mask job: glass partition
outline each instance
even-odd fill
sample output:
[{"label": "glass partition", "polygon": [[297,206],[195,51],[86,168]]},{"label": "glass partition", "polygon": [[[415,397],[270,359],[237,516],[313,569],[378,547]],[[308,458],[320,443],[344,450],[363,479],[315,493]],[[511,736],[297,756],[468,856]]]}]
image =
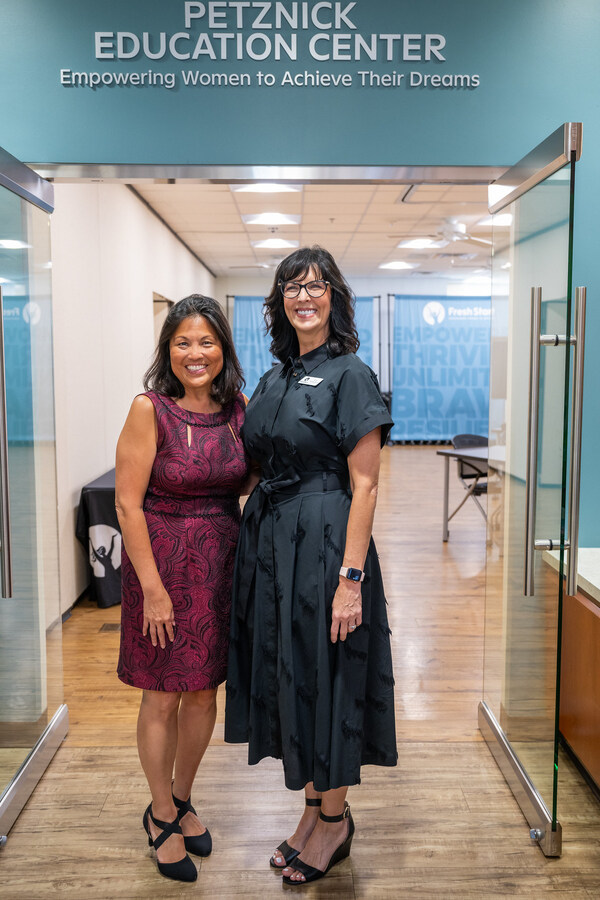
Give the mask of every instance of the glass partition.
[{"label": "glass partition", "polygon": [[[490,448],[484,666],[484,700],[500,727],[503,736],[548,811],[554,831],[557,823],[557,679],[563,575],[563,550],[559,577],[549,563],[540,542],[550,539],[557,548],[565,545],[566,466],[570,344],[564,339],[570,332],[572,184],[569,164],[511,203],[494,217],[492,280],[492,315],[490,413]],[[533,584],[526,592],[526,548],[534,538],[539,544],[531,553]],[[527,498],[529,488],[529,521],[533,532],[527,537]],[[534,364],[539,353],[539,384]],[[532,317],[532,303],[540,313]]]},{"label": "glass partition", "polygon": [[50,223],[48,214],[2,186],[0,190],[0,285],[3,303],[8,459],[10,547],[4,546],[4,566],[9,549],[12,556],[13,595],[0,597],[0,800],[62,703],[62,659],[58,564],[52,339]]}]

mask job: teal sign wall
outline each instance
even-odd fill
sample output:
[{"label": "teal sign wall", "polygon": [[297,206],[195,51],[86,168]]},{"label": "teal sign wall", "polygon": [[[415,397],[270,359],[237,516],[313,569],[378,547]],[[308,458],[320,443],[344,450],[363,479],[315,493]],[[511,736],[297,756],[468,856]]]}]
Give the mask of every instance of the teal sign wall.
[{"label": "teal sign wall", "polygon": [[282,2],[154,0],[5,0],[0,17],[3,37],[0,90],[6,148],[25,161],[96,163],[481,164],[504,164],[515,160],[564,120],[575,119],[597,102],[599,10],[597,0],[504,0],[495,3],[478,0],[355,0],[351,2]]},{"label": "teal sign wall", "polygon": [[[511,165],[565,120],[584,122],[583,158],[579,167],[576,207],[575,283],[589,286],[588,346],[593,347],[600,338],[600,275],[597,270],[597,212],[600,207],[600,57],[597,48],[600,20],[599,0],[503,0],[497,3],[472,0],[355,0],[351,2],[283,2],[152,0],[5,0],[0,11],[3,45],[0,67],[1,145],[23,161],[77,163],[357,165]],[[600,354],[587,354],[583,474],[585,486],[580,533],[584,544],[600,546],[600,524],[595,493],[597,447],[600,443]]]}]

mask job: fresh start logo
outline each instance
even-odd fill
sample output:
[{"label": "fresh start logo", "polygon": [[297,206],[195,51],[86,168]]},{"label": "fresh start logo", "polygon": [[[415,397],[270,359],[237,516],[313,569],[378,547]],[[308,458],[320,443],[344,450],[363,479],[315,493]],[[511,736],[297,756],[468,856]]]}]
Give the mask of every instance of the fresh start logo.
[{"label": "fresh start logo", "polygon": [[487,306],[474,305],[474,306],[457,307],[453,306],[448,307],[448,319],[473,320],[471,321],[491,319],[492,314],[492,310],[489,305]]},{"label": "fresh start logo", "polygon": [[485,306],[480,305],[466,306],[462,306],[448,305],[446,308],[442,302],[434,301],[430,301],[423,308],[422,315],[425,322],[428,326],[440,325],[448,316],[448,320],[475,321],[488,320],[492,315],[492,311],[489,305]]},{"label": "fresh start logo", "polygon": [[423,320],[429,325],[441,324],[444,320],[446,316],[446,312],[442,303],[434,301],[427,303],[423,309]]}]

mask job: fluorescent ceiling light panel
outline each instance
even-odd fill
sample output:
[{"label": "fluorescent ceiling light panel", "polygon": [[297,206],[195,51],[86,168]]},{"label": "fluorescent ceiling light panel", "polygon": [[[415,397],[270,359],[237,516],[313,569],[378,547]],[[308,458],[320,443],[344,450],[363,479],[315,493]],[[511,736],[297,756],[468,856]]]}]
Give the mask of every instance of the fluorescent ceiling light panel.
[{"label": "fluorescent ceiling light panel", "polygon": [[448,245],[448,241],[444,240],[440,240],[438,241],[431,238],[416,238],[414,239],[409,239],[401,241],[397,246],[398,248],[419,249],[442,248]]},{"label": "fluorescent ceiling light panel", "polygon": [[513,223],[513,215],[509,213],[502,213],[492,216],[492,215],[478,221],[477,226],[483,226],[508,227]]},{"label": "fluorescent ceiling light panel", "polygon": [[31,248],[31,245],[22,241],[16,240],[7,239],[3,240],[0,240],[0,249],[27,249]]},{"label": "fluorescent ceiling light panel", "polygon": [[288,240],[277,238],[271,238],[263,240],[251,242],[252,246],[258,249],[293,249],[299,247],[299,241]]},{"label": "fluorescent ceiling light panel", "polygon": [[378,265],[380,269],[390,269],[394,270],[413,269],[418,265],[409,263],[402,261],[397,260]]},{"label": "fluorescent ceiling light panel", "polygon": [[254,183],[242,185],[230,185],[230,191],[235,192],[262,193],[270,194],[275,193],[300,192],[304,189],[302,185],[295,185],[271,183]]},{"label": "fluorescent ceiling light panel", "polygon": [[242,221],[247,225],[299,225],[302,219],[301,215],[290,215],[273,212],[266,213],[242,215]]}]

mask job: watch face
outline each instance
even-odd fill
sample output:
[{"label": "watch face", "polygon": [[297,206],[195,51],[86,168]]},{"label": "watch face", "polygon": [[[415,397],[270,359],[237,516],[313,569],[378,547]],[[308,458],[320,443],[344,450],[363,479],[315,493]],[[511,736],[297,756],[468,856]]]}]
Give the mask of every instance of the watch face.
[{"label": "watch face", "polygon": [[363,572],[359,569],[349,567],[347,570],[347,578],[354,581],[360,581]]}]

